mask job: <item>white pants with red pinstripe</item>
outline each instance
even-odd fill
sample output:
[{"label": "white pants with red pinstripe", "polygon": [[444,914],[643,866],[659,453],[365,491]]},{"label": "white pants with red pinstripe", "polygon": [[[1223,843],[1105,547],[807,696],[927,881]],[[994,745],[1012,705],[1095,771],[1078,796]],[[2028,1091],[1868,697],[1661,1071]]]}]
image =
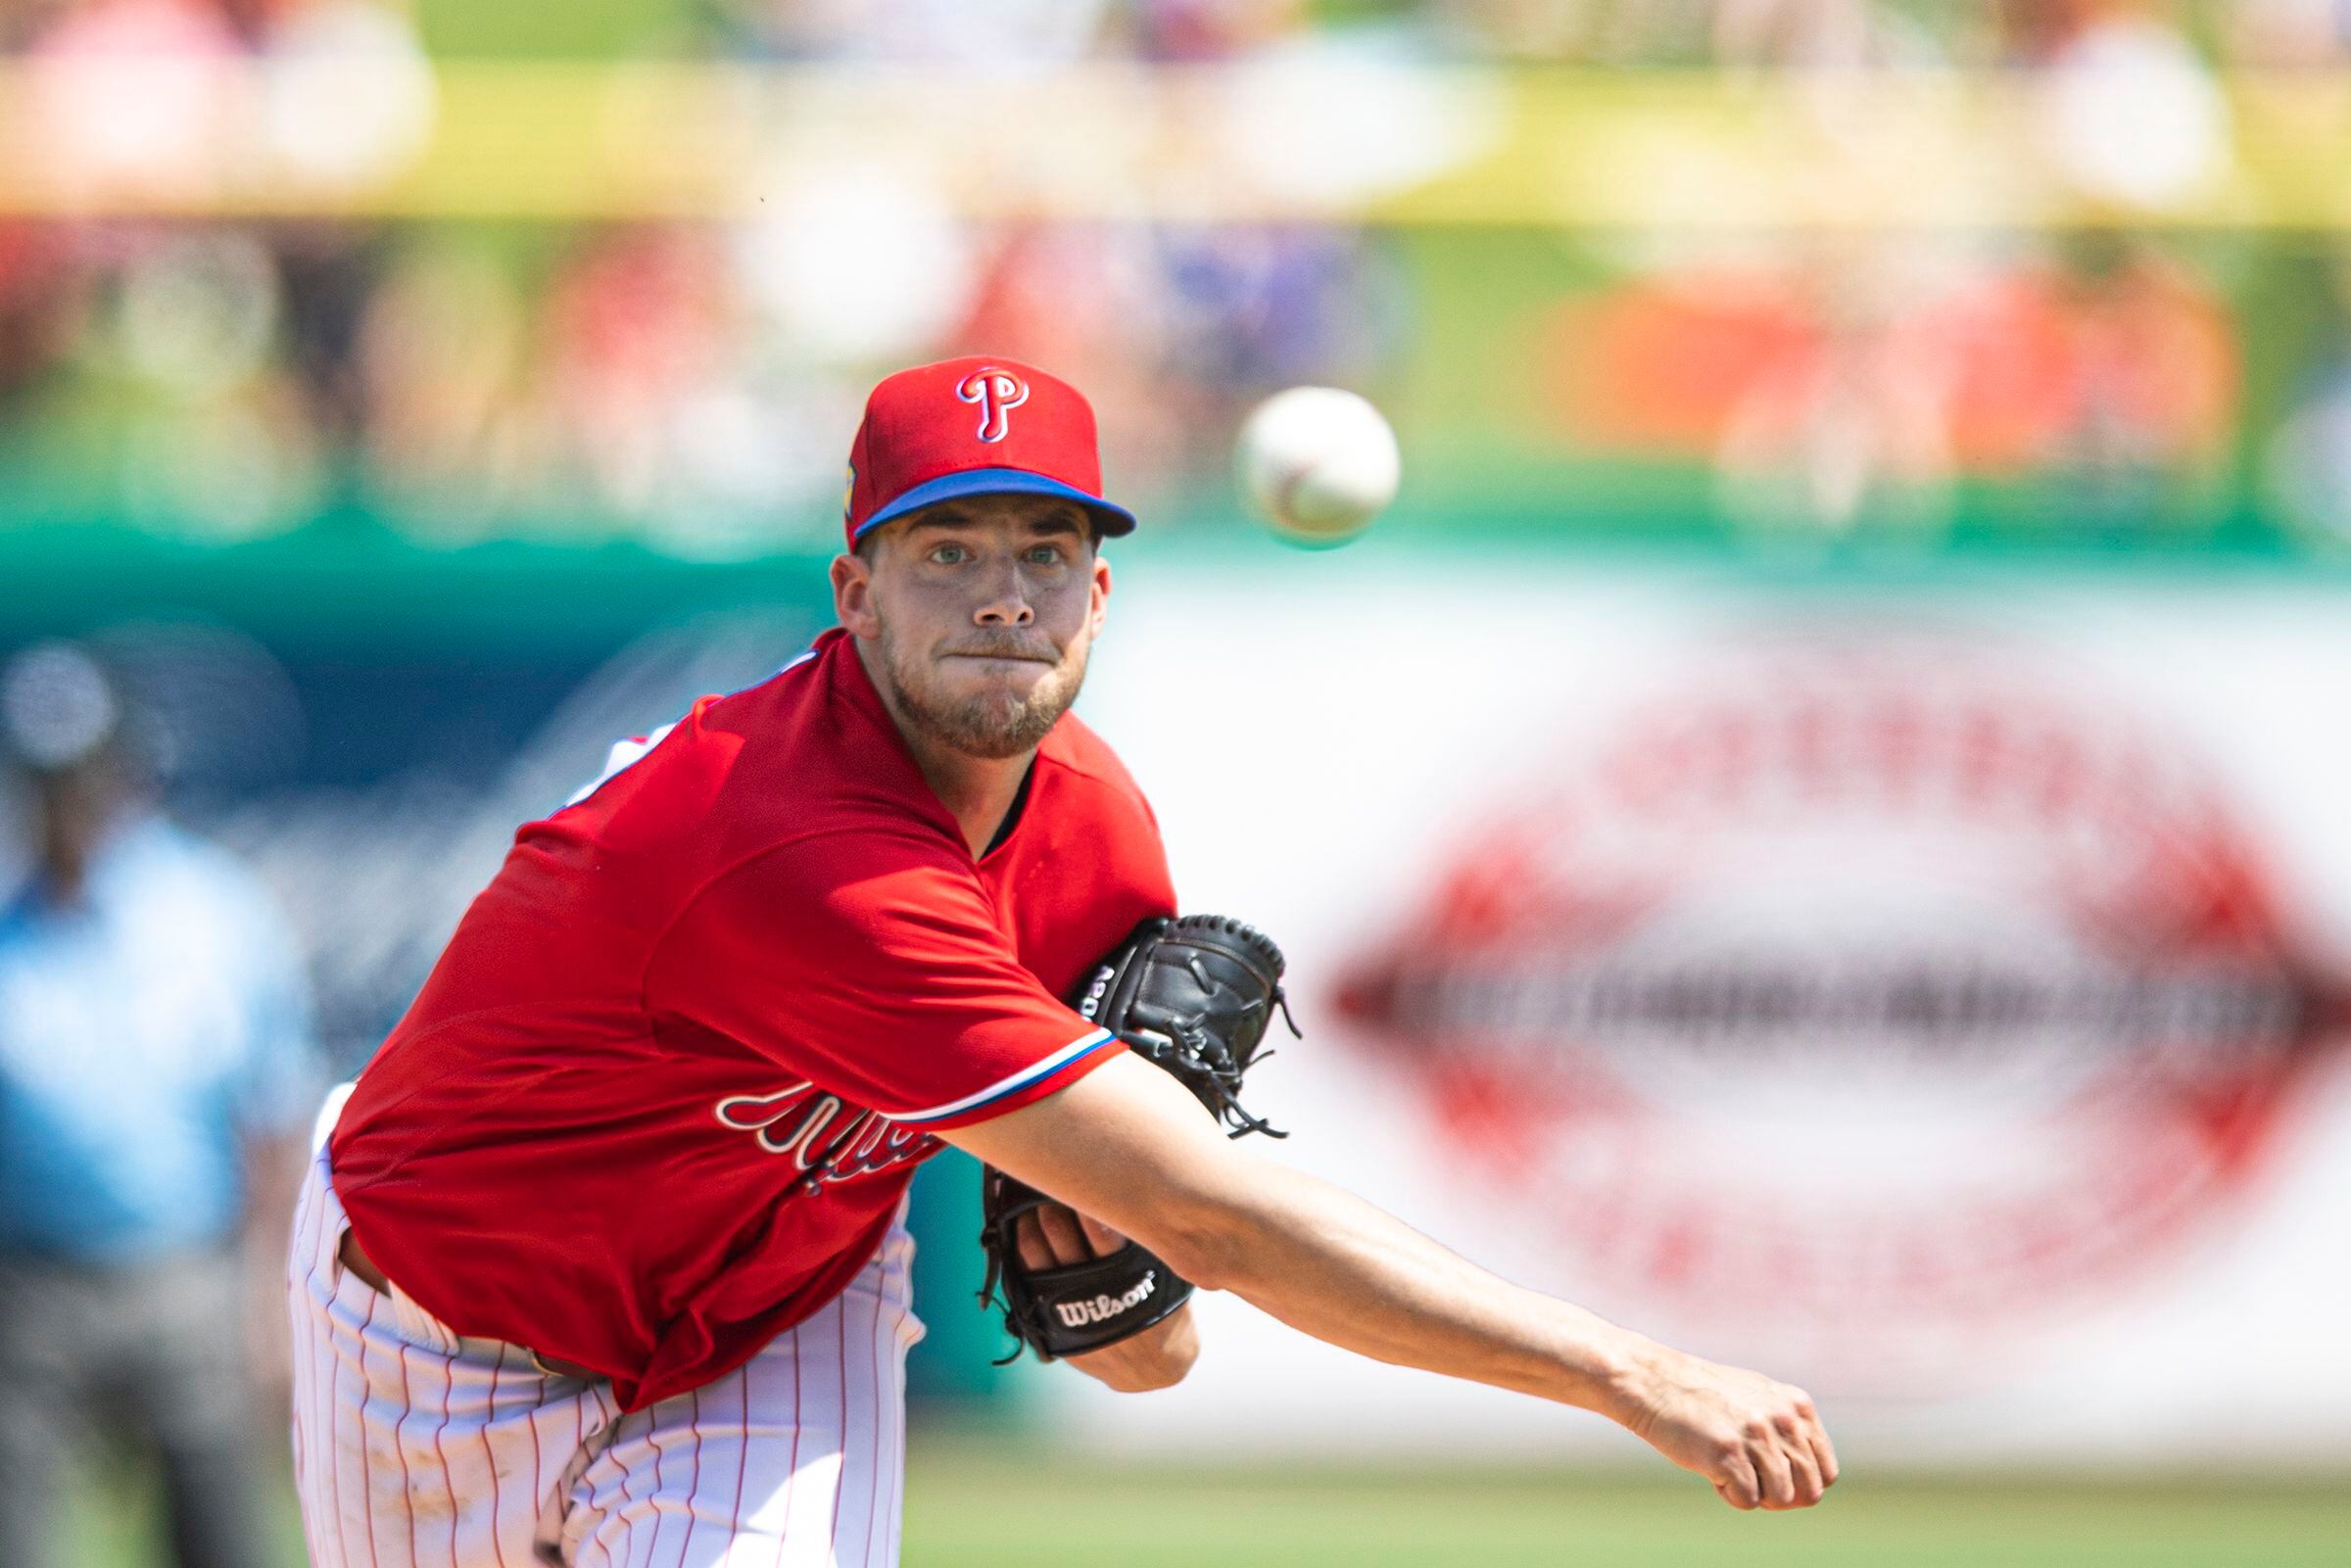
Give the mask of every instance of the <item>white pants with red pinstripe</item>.
[{"label": "white pants with red pinstripe", "polygon": [[645,1409],[620,1415],[607,1385],[547,1374],[518,1346],[457,1336],[397,1291],[383,1297],[338,1263],[344,1222],[322,1145],[340,1097],[322,1114],[320,1143],[298,1208],[288,1268],[295,1362],[293,1431],[296,1476],[311,1556],[317,1568],[895,1568],[903,1476],[904,1354],[923,1332],[908,1304],[912,1241],[900,1226],[845,1294],[732,1374]]}]

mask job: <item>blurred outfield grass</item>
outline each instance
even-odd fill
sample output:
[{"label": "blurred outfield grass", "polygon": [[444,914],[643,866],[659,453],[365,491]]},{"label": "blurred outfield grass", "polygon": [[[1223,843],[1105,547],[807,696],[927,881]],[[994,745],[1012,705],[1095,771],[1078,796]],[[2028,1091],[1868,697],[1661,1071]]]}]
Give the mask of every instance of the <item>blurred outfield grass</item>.
[{"label": "blurred outfield grass", "polygon": [[961,1449],[917,1453],[908,1481],[905,1568],[1035,1568],[1047,1564],[1116,1564],[1124,1568],[1264,1568],[1327,1564],[1358,1568],[1528,1568],[1540,1564],[1597,1564],[1611,1568],[2344,1568],[2351,1563],[2351,1477],[2299,1481],[2135,1479],[2096,1482],[1848,1475],[1818,1510],[1791,1515],[1740,1514],[1722,1505],[1701,1482],[1674,1474],[1378,1469],[1188,1470],[1157,1477],[1101,1465],[1056,1466]]},{"label": "blurred outfield grass", "polygon": [[[1416,1471],[1395,1467],[1186,1468],[1160,1473],[1095,1462],[1073,1464],[1012,1445],[992,1449],[968,1440],[917,1446],[908,1474],[904,1568],[1457,1568],[1592,1564],[1612,1568],[2342,1568],[2351,1563],[2351,1476],[2299,1479],[2138,1477],[2095,1481],[1849,1473],[1819,1510],[1793,1515],[1735,1514],[1699,1483],[1664,1472]],[[119,1480],[86,1491],[76,1511],[80,1549],[68,1568],[148,1568],[162,1563],[147,1490]],[[280,1562],[290,1568],[304,1560],[290,1501],[281,1520]]]}]

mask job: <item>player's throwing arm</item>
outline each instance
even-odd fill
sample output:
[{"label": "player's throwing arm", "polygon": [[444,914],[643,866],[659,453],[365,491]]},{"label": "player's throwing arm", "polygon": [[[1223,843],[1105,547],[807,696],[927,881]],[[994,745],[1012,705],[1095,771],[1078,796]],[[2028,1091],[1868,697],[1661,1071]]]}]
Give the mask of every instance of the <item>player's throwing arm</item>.
[{"label": "player's throwing arm", "polygon": [[[1619,1422],[1677,1464],[1704,1476],[1733,1507],[1782,1509],[1814,1505],[1839,1474],[1834,1449],[1806,1393],[1760,1374],[1693,1357],[1484,1271],[1338,1187],[1267,1160],[1228,1139],[1172,1074],[1131,1054],[1022,1111],[942,1134],[947,1141],[1141,1244],[1129,1270],[1139,1284],[1160,1261],[1196,1287],[1230,1290],[1297,1329],[1363,1354],[1589,1408]],[[1014,1325],[1036,1348],[1080,1354],[1089,1323],[1062,1323],[1016,1296]]]}]

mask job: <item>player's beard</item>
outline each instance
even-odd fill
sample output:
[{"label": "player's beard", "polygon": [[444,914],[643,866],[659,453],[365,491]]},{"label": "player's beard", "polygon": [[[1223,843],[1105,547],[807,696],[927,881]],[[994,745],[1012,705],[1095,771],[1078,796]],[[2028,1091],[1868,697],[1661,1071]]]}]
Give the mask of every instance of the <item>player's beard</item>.
[{"label": "player's beard", "polygon": [[[881,639],[882,666],[897,712],[929,740],[973,757],[999,761],[1032,750],[1079,695],[1087,666],[1087,649],[1082,641],[1060,651],[1049,676],[1024,694],[1002,689],[958,695],[934,689],[927,657],[909,654],[885,628]],[[1035,641],[1007,637],[956,646],[955,653],[1026,658],[1050,649]]]}]

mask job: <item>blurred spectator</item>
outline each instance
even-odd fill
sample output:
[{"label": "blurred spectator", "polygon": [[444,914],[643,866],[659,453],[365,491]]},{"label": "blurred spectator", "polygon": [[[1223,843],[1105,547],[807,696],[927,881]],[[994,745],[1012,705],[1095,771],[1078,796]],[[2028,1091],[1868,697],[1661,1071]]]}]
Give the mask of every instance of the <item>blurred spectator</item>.
[{"label": "blurred spectator", "polygon": [[1712,38],[1717,55],[1725,64],[1742,63],[1800,68],[1848,67],[1875,63],[1891,50],[1895,13],[1865,0],[1722,0],[1715,17]]},{"label": "blurred spectator", "polygon": [[409,0],[276,0],[266,7],[270,24],[261,35],[255,75],[263,137],[274,178],[291,186],[336,191],[357,188],[399,172],[426,143],[437,114],[437,80],[408,13]]},{"label": "blurred spectator", "polygon": [[2351,5],[2342,0],[2233,0],[2224,8],[2219,39],[2231,65],[2273,70],[2340,67],[2351,55]]},{"label": "blurred spectator", "polygon": [[1703,60],[1716,0],[1435,0],[1435,8],[1463,42],[1464,52],[1512,59],[1536,59],[1632,65],[1692,65]]},{"label": "blurred spectator", "polygon": [[17,414],[17,396],[32,386],[54,364],[78,326],[74,305],[77,275],[67,253],[62,232],[55,226],[0,221],[0,418]]},{"label": "blurred spectator", "polygon": [[1306,0],[1133,0],[1132,9],[1137,50],[1144,58],[1174,61],[1224,60],[1270,49],[1308,32],[1311,9]]},{"label": "blurred spectator", "polygon": [[2050,445],[2041,454],[2094,526],[2119,515],[2137,527],[2158,519],[2160,497],[2171,492],[2196,493],[2207,486],[2228,454],[2241,402],[2241,354],[2236,326],[2228,304],[2199,270],[2145,238],[2090,234],[2074,243],[2063,267],[2022,280],[2027,288],[2044,287],[2062,338],[2052,366]]},{"label": "blurred spectator", "polygon": [[457,544],[487,532],[491,515],[517,502],[517,420],[510,408],[522,374],[524,305],[512,280],[481,249],[427,242],[403,247],[364,302],[355,329],[354,355],[362,428],[360,451],[375,499],[398,516],[417,518],[436,540]]},{"label": "blurred spectator", "polygon": [[2182,27],[2177,6],[2158,0],[2071,0],[2032,10],[2025,25],[2039,94],[2041,136],[2053,167],[2086,196],[2125,210],[2167,211],[2200,194],[2226,167],[2231,153],[2229,110],[2210,69]]},{"label": "blurred spectator", "polygon": [[2270,441],[2264,456],[2266,487],[2297,528],[2337,546],[2351,542],[2351,251],[2339,251],[2324,262],[2326,316],[2324,328],[2313,335],[2313,359],[2304,369],[2293,407]]},{"label": "blurred spectator", "polygon": [[[264,232],[241,224],[168,226],[116,225],[81,230],[75,256],[89,298],[78,333],[48,387],[49,463],[85,463],[69,477],[97,487],[98,503],[164,533],[211,541],[234,541],[283,529],[311,514],[322,491],[325,458],[318,422],[333,415],[299,378],[303,356],[290,355],[288,301],[280,255]],[[92,451],[112,460],[87,466]]]},{"label": "blurred spectator", "polygon": [[1000,0],[990,5],[974,5],[965,0],[707,0],[724,35],[735,48],[754,54],[793,59],[945,62],[993,66],[1053,64],[1089,54],[1115,0]]},{"label": "blurred spectator", "polygon": [[205,187],[237,109],[243,43],[231,15],[204,0],[81,0],[56,9],[27,42],[26,94],[47,175],[77,196],[124,188],[167,199],[195,197]]},{"label": "blurred spectator", "polygon": [[1768,532],[1844,534],[1865,524],[1883,533],[1921,534],[1945,523],[1952,457],[1948,418],[1952,356],[1921,327],[1949,281],[1892,246],[1856,244],[1801,257],[1793,273],[1805,321],[1801,348],[1766,364],[1729,411],[1716,451],[1724,508],[1737,523]]},{"label": "blurred spectator", "polygon": [[366,411],[365,391],[359,363],[359,342],[367,304],[376,285],[384,247],[380,235],[329,223],[285,226],[268,235],[283,298],[283,322],[290,367],[318,436],[338,451],[353,451],[361,437]]},{"label": "blurred spectator", "polygon": [[277,1319],[278,1263],[310,1117],[322,1085],[308,1032],[308,1001],[293,943],[253,880],[222,853],[165,823],[144,802],[120,689],[86,651],[46,643],[20,654],[0,672],[0,744],[23,797],[6,821],[20,875],[0,899],[0,1536],[12,1564],[55,1562],[62,1468],[87,1426],[131,1438],[159,1462],[175,1561],[187,1568],[248,1568],[268,1558],[254,1474],[256,1375],[280,1385],[283,1348],[250,1336]]},{"label": "blurred spectator", "polygon": [[545,374],[559,442],[554,474],[581,474],[588,482],[588,496],[610,509],[641,514],[652,503],[667,462],[668,413],[721,371],[730,326],[725,274],[707,230],[649,228],[602,233],[569,259],[547,291]]}]

